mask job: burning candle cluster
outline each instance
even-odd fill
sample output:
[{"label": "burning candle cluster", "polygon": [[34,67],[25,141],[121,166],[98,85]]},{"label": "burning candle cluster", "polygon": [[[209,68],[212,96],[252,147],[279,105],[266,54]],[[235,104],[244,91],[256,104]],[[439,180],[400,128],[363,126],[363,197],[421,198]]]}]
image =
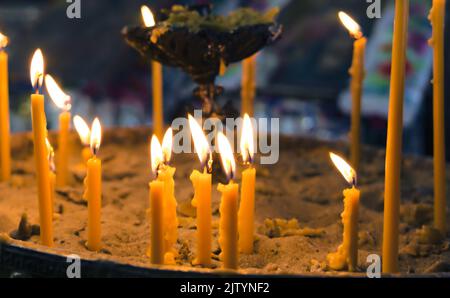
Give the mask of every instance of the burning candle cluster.
[{"label": "burning candle cluster", "polygon": [[[241,204],[239,208],[239,185],[233,181],[236,169],[236,164],[232,148],[227,138],[222,132],[218,132],[216,141],[221,158],[222,167],[229,183],[218,185],[217,190],[222,193],[220,209],[219,238],[218,242],[221,248],[220,258],[223,262],[223,267],[229,269],[238,269],[239,251],[250,254],[253,252],[254,232],[254,203],[255,181],[255,169],[248,169],[243,172]],[[153,264],[174,264],[176,255],[174,245],[177,240],[177,231],[178,223],[176,209],[177,204],[174,195],[174,178],[175,168],[169,166],[172,149],[172,131],[170,127],[165,134],[161,145],[156,135],[152,136],[150,144],[151,166],[152,172],[155,178],[149,185],[150,189],[150,206],[151,246],[149,252]],[[192,116],[188,115],[189,124],[194,144],[203,172],[194,169],[190,177],[195,192],[192,204],[197,210],[197,242],[196,257],[193,263],[197,265],[209,266],[211,262],[212,232],[212,211],[211,204],[212,182],[212,151],[200,124]],[[253,130],[249,116],[245,113],[244,124],[240,142],[244,162],[250,164],[253,157]]]},{"label": "burning candle cluster", "polygon": [[[254,254],[255,228],[255,208],[256,168],[254,164],[256,151],[254,129],[251,118],[254,114],[253,105],[256,89],[256,53],[243,61],[242,92],[242,128],[240,132],[239,149],[244,169],[240,174],[241,179],[236,179],[237,166],[233,148],[223,131],[216,131],[214,141],[227,182],[216,185],[220,196],[218,239],[222,267],[231,270],[239,269],[239,254]],[[43,53],[38,48],[34,53],[30,66],[30,80],[34,91],[31,97],[32,130],[40,227],[40,240],[43,245],[53,247],[55,239],[53,229],[55,188],[61,188],[71,184],[69,161],[73,152],[69,139],[71,131],[71,99],[51,75],[45,73]],[[162,64],[151,60],[153,87],[153,134],[150,141],[149,170],[153,178],[149,183],[148,212],[150,243],[146,254],[154,265],[176,265],[179,252],[175,247],[179,239],[175,175],[176,169],[171,163],[173,147],[173,130],[169,127],[164,134]],[[402,155],[402,121],[409,8],[409,0],[396,0],[393,36],[391,80],[385,166],[384,218],[382,252],[384,273],[394,273],[398,271],[400,192],[400,174]],[[360,191],[357,187],[357,173],[360,168],[360,119],[363,91],[365,52],[367,40],[357,22],[344,12],[339,12],[338,17],[354,39],[352,64],[350,69],[352,106],[350,140],[350,162],[330,151],[331,161],[351,187],[343,191],[343,211],[341,215],[343,229],[342,244],[337,247],[337,251],[328,254],[326,258],[329,268],[336,270],[358,271],[358,230]],[[433,83],[434,143],[434,227],[442,237],[446,235],[446,208],[444,114],[444,42],[443,33],[445,0],[434,0],[429,17],[433,27],[433,34],[430,43],[434,51]],[[195,265],[210,267],[212,263],[213,223],[212,199],[213,187],[213,149],[200,123],[192,115],[187,115],[191,136],[200,164],[189,176],[194,194],[191,203],[196,209]],[[83,197],[87,203],[86,249],[97,252],[103,248],[101,212],[102,208],[102,161],[99,156],[102,139],[102,129],[99,118],[95,118],[90,128],[82,116],[74,115],[73,124],[82,144],[81,158],[85,173]],[[7,55],[4,49],[8,43],[8,38],[0,32],[0,181],[8,181],[11,177],[11,168]],[[56,152],[48,139],[47,122],[44,106],[45,100],[42,90],[44,85],[54,104],[60,109],[58,134]],[[145,27],[150,28],[156,25],[149,7],[143,6],[141,12]],[[226,69],[221,61],[221,73]]]}]

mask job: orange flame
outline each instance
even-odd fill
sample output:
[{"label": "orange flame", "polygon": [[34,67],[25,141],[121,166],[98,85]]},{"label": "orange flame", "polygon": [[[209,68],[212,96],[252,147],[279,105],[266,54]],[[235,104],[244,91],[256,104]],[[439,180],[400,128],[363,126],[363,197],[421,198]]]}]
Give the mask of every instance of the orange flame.
[{"label": "orange flame", "polygon": [[168,163],[170,161],[172,153],[173,135],[173,133],[172,128],[168,128],[165,134],[164,135],[162,143],[163,159],[165,163]]},{"label": "orange flame", "polygon": [[155,22],[153,14],[148,6],[144,5],[142,5],[141,8],[141,13],[144,24],[147,27],[151,27],[155,26]]},{"label": "orange flame", "polygon": [[244,163],[252,163],[254,154],[253,129],[252,125],[251,120],[247,112],[244,116],[243,120],[243,124],[240,142],[240,147],[241,153],[243,160]]},{"label": "orange flame", "polygon": [[346,180],[349,184],[356,185],[356,180],[357,178],[356,173],[352,167],[341,157],[331,152],[329,154],[331,159],[333,163]]},{"label": "orange flame", "polygon": [[45,74],[45,80],[46,88],[51,98],[57,107],[64,110],[69,111],[71,108],[71,97],[65,93],[64,92],[56,82],[51,75],[47,74],[46,76]]},{"label": "orange flame", "polygon": [[339,18],[342,23],[354,38],[358,39],[362,37],[363,36],[360,25],[352,18],[347,14],[344,12],[340,11],[338,14]]},{"label": "orange flame", "polygon": [[188,116],[191,133],[194,142],[194,146],[197,153],[202,166],[202,167],[206,165],[207,160],[210,155],[210,149],[209,144],[205,135],[199,123],[189,114]]},{"label": "orange flame", "polygon": [[34,53],[31,61],[30,68],[30,77],[33,88],[37,89],[41,87],[43,83],[44,73],[44,60],[41,49],[37,49]]},{"label": "orange flame", "polygon": [[7,37],[8,36],[6,36],[1,33],[0,34],[0,50],[1,50],[7,46],[9,41]]},{"label": "orange flame", "polygon": [[158,174],[159,167],[163,164],[164,157],[163,156],[163,151],[160,143],[158,139],[154,134],[151,139],[150,146],[151,167],[151,168],[153,175],[157,176]]},{"label": "orange flame", "polygon": [[83,145],[87,146],[90,145],[90,133],[91,135],[90,129],[86,122],[85,122],[83,118],[78,115],[75,115],[73,119],[74,126],[78,134]]},{"label": "orange flame", "polygon": [[236,166],[235,160],[233,155],[233,151],[229,142],[226,136],[221,132],[219,132],[217,136],[218,137],[217,141],[219,150],[221,156],[222,166],[228,180],[232,180],[234,177]]},{"label": "orange flame", "polygon": [[100,122],[98,118],[95,118],[92,125],[90,139],[90,146],[93,156],[97,155],[98,152],[101,144],[102,134],[102,130]]}]

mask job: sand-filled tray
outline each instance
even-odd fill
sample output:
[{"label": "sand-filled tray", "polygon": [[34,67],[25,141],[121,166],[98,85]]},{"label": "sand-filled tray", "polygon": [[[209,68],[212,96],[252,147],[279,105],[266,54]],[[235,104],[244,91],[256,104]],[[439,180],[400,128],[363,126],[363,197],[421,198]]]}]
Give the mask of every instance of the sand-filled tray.
[{"label": "sand-filled tray", "polygon": [[[213,187],[213,267],[207,268],[192,265],[195,252],[195,210],[190,204],[194,190],[188,175],[200,165],[195,154],[175,154],[172,163],[175,168],[175,192],[178,203],[179,235],[176,246],[179,254],[175,265],[153,266],[146,254],[150,241],[150,230],[146,213],[149,206],[148,185],[150,179],[149,156],[149,140],[152,130],[145,128],[130,129],[115,129],[106,131],[99,156],[103,161],[102,231],[103,248],[99,253],[86,250],[87,203],[82,199],[84,173],[77,136],[72,134],[71,186],[56,190],[54,206],[55,213],[54,224],[55,247],[47,248],[39,244],[38,205],[31,134],[17,134],[12,137],[13,177],[10,182],[0,183],[0,272],[16,271],[37,276],[66,276],[66,255],[77,254],[83,259],[83,276],[192,276],[200,274],[295,275],[341,276],[349,273],[329,270],[326,260],[327,254],[335,251],[342,239],[342,225],[340,215],[343,209],[342,190],[348,186],[330,162],[328,152],[332,151],[346,155],[348,144],[323,142],[311,139],[280,137],[280,161],[273,165],[257,165],[256,194],[256,237],[254,254],[240,254],[239,271],[223,271],[218,257],[220,250],[217,241],[220,195],[215,181]],[[421,227],[432,223],[433,199],[432,160],[406,156],[402,164],[402,191],[400,255],[399,261],[401,276],[428,275],[450,276],[450,245],[448,239],[434,241]],[[384,151],[364,146],[358,181],[361,197],[359,224],[359,245],[358,272],[351,275],[364,276],[367,266],[366,257],[370,254],[380,254],[383,219]],[[236,181],[240,181],[239,168]],[[22,219],[22,228],[17,232]]]}]

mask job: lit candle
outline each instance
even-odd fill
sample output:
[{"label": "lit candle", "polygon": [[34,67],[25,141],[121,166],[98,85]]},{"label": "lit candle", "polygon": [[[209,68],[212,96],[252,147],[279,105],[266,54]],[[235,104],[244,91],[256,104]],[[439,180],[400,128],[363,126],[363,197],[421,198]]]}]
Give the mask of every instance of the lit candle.
[{"label": "lit candle", "polygon": [[432,37],[429,44],[433,47],[434,54],[433,73],[433,118],[434,128],[433,132],[434,138],[434,226],[440,231],[442,235],[446,236],[446,213],[447,209],[446,198],[446,178],[445,169],[446,165],[445,156],[445,129],[444,106],[444,69],[445,65],[444,58],[444,31],[446,0],[433,0],[433,5],[429,16],[433,29]]},{"label": "lit candle", "polygon": [[55,172],[54,153],[54,150],[51,144],[48,139],[47,137],[46,140],[46,145],[48,154],[49,166],[49,176],[50,182],[51,202],[52,214],[54,215],[54,207],[55,187],[55,181],[56,177]]},{"label": "lit candle", "polygon": [[175,167],[171,167],[167,164],[170,162],[172,150],[173,136],[172,130],[170,127],[165,133],[162,144],[163,162],[160,166],[158,174],[158,180],[164,183],[163,190],[163,210],[164,218],[163,216],[164,236],[164,264],[175,264],[175,257],[177,256],[177,252],[175,245],[177,241],[178,235],[177,201],[174,194],[175,186],[173,177],[176,171]]},{"label": "lit candle", "polygon": [[254,103],[256,84],[256,61],[257,53],[247,58],[242,61],[242,68],[241,91],[241,114],[243,115],[246,113],[253,117],[254,113]]},{"label": "lit candle", "polygon": [[364,66],[365,50],[367,40],[363,35],[359,25],[349,16],[343,12],[339,12],[339,18],[343,24],[355,39],[353,47],[353,58],[351,67],[349,71],[351,78],[351,87],[350,85],[352,102],[351,123],[351,131],[350,135],[351,147],[351,163],[355,170],[358,171],[360,159],[360,138],[361,106],[361,102],[363,82],[365,74]]},{"label": "lit candle", "polygon": [[32,85],[36,93],[31,95],[31,107],[34,151],[34,155],[36,167],[36,173],[38,185],[39,210],[40,228],[40,236],[42,244],[48,246],[53,246],[53,236],[51,196],[49,169],[49,164],[47,148],[45,140],[47,136],[46,117],[44,107],[44,97],[40,92],[43,83],[44,73],[44,62],[41,50],[37,49],[33,56],[30,67],[30,76]]},{"label": "lit candle", "polygon": [[393,273],[398,271],[399,224],[400,196],[400,173],[402,154],[403,109],[405,74],[407,39],[407,31],[409,15],[409,0],[395,0],[395,13],[393,37],[390,92],[386,150],[385,171],[384,222],[383,227],[382,270],[385,273]]},{"label": "lit candle", "polygon": [[70,111],[71,107],[71,97],[63,92],[63,91],[51,76],[47,74],[45,77],[45,84],[48,92],[51,98],[57,107],[62,110],[59,116],[58,150],[56,157],[57,168],[56,183],[57,187],[63,187],[67,185],[69,178],[69,133],[71,117]]},{"label": "lit candle", "polygon": [[[163,85],[162,66],[159,62],[155,61],[151,61],[152,75],[153,109],[153,130],[155,135],[161,140],[163,133],[163,126],[164,128],[163,119]],[[141,13],[144,24],[147,27],[151,27],[155,26],[155,22],[153,14],[147,6],[143,5],[141,8]]]},{"label": "lit candle", "polygon": [[235,161],[230,143],[226,137],[222,132],[219,132],[217,136],[217,143],[221,157],[223,169],[229,181],[229,183],[225,185],[220,183],[217,188],[222,194],[221,198],[220,211],[219,234],[219,243],[221,250],[220,258],[223,262],[223,267],[229,269],[237,269],[239,257],[238,244],[238,196],[239,190],[238,184],[234,183],[232,179],[233,179],[236,167]]},{"label": "lit candle", "polygon": [[87,174],[85,180],[85,193],[84,195],[88,205],[88,218],[87,233],[88,237],[86,245],[89,250],[94,251],[98,251],[102,248],[101,239],[101,208],[102,186],[102,169],[101,160],[97,156],[101,142],[101,125],[99,119],[95,118],[93,122],[91,130],[92,132],[90,138],[90,145],[92,152],[92,158],[89,159],[87,163]]},{"label": "lit candle", "polygon": [[336,167],[352,187],[344,190],[343,192],[344,198],[344,210],[341,215],[343,226],[343,243],[338,248],[337,252],[328,254],[327,258],[331,269],[336,270],[342,270],[346,268],[350,271],[356,271],[358,256],[358,215],[360,192],[356,187],[357,176],[354,170],[345,160],[333,153],[330,153],[330,158]]},{"label": "lit candle", "polygon": [[196,217],[197,215],[197,249],[194,264],[209,265],[211,264],[212,231],[212,217],[211,202],[212,180],[211,174],[212,168],[212,164],[211,151],[207,140],[199,123],[189,114],[189,124],[196,151],[203,169],[203,173],[194,169],[190,176],[194,189],[194,197],[192,201],[192,205],[197,208]]},{"label": "lit candle", "polygon": [[81,143],[83,147],[81,154],[83,164],[86,165],[88,160],[91,158],[92,154],[91,155],[90,144],[90,136],[91,134],[90,129],[86,122],[85,122],[83,118],[78,115],[75,115],[73,119],[74,126],[80,138]]},{"label": "lit candle", "polygon": [[240,206],[238,214],[239,244],[240,253],[250,254],[253,252],[254,230],[255,204],[255,185],[256,169],[252,166],[254,150],[253,127],[249,116],[245,113],[243,121],[243,125],[240,142],[240,149],[244,164],[248,164],[248,168],[242,172],[242,185]]},{"label": "lit candle", "polygon": [[164,264],[164,248],[164,182],[157,179],[161,166],[163,163],[163,154],[162,149],[157,137],[154,134],[151,139],[150,148],[152,174],[157,178],[149,183],[150,194],[149,198],[150,202],[150,219],[151,237],[150,256],[152,264]]},{"label": "lit candle", "polygon": [[5,50],[4,50],[8,43],[8,38],[0,33],[0,181],[6,181],[10,179],[11,173],[10,138],[9,108],[8,74],[8,55]]}]

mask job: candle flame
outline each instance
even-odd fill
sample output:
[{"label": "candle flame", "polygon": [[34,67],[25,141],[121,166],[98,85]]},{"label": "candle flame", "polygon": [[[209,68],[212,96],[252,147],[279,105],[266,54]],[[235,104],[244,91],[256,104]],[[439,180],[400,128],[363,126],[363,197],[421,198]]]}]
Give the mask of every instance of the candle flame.
[{"label": "candle flame", "polygon": [[43,82],[44,74],[44,60],[42,52],[39,48],[34,53],[31,61],[30,68],[30,77],[33,88],[38,89],[42,86]]},{"label": "candle flame", "polygon": [[220,154],[223,168],[228,180],[232,180],[234,177],[236,166],[236,165],[231,146],[226,136],[221,132],[219,132],[217,136],[218,137],[217,141]]},{"label": "candle flame", "polygon": [[360,25],[352,18],[349,15],[342,11],[341,10],[338,14],[339,18],[341,22],[346,28],[354,38],[358,39],[361,38],[363,34],[362,34]]},{"label": "candle flame", "polygon": [[142,5],[141,8],[141,13],[144,24],[147,27],[151,27],[155,26],[155,22],[153,14],[148,6],[144,5]]},{"label": "candle flame", "polygon": [[208,157],[210,154],[210,149],[209,144],[203,131],[199,123],[189,114],[188,117],[189,121],[189,125],[192,137],[194,142],[194,146],[199,158],[202,167],[206,165]]},{"label": "candle flame", "polygon": [[1,33],[0,34],[0,50],[1,50],[7,46],[9,41],[7,37],[8,36],[6,36]]},{"label": "candle flame", "polygon": [[78,134],[83,145],[86,146],[90,145],[90,133],[91,135],[90,129],[86,122],[85,122],[83,118],[78,115],[75,115],[73,119],[74,126]]},{"label": "candle flame", "polygon": [[244,163],[248,164],[252,163],[254,154],[253,129],[252,125],[251,120],[247,112],[244,116],[243,120],[243,124],[241,137],[240,142],[240,148],[243,160]]},{"label": "candle flame", "polygon": [[356,180],[357,178],[356,173],[352,167],[341,157],[331,152],[329,154],[331,159],[333,163],[346,180],[350,185],[351,183],[354,187],[356,184]]},{"label": "candle flame", "polygon": [[172,153],[173,135],[173,133],[172,128],[168,128],[165,134],[164,135],[162,143],[163,159],[165,163],[168,163],[170,161]]},{"label": "candle flame", "polygon": [[158,175],[158,171],[163,162],[164,157],[163,156],[163,151],[160,143],[158,139],[154,134],[151,139],[150,146],[151,168],[153,175],[157,176]]},{"label": "candle flame", "polygon": [[102,131],[100,122],[98,118],[95,118],[92,125],[90,139],[90,145],[92,153],[95,156],[98,152],[100,147],[102,135]]},{"label": "candle flame", "polygon": [[47,155],[49,163],[49,167],[52,172],[55,172],[56,169],[54,161],[54,150],[52,146],[47,137],[45,139],[47,151]]},{"label": "candle flame", "polygon": [[71,108],[71,100],[70,96],[65,93],[64,92],[56,82],[51,75],[47,74],[46,76],[45,74],[45,80],[46,88],[51,98],[57,107],[64,110],[69,111]]}]

